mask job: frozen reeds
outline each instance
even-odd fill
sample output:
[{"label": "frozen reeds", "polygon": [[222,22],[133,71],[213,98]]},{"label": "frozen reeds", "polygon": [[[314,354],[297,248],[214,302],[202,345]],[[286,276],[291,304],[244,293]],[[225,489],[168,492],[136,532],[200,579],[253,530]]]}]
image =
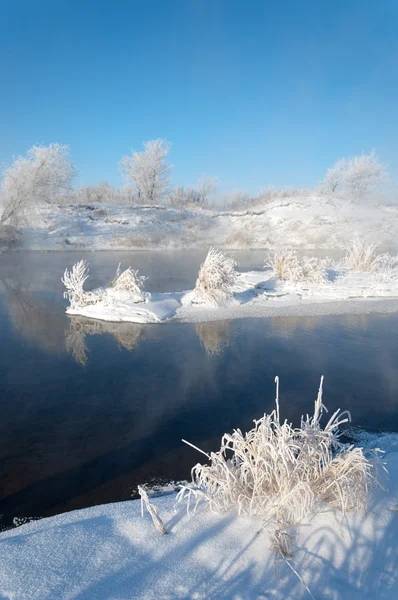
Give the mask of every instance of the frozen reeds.
[{"label": "frozen reeds", "polygon": [[61,279],[66,288],[63,296],[70,300],[70,305],[72,309],[84,307],[88,305],[95,304],[101,300],[105,300],[111,289],[114,292],[128,292],[136,296],[136,301],[140,302],[145,300],[144,283],[147,278],[138,274],[138,270],[134,270],[130,267],[121,272],[119,263],[114,280],[109,284],[109,288],[99,288],[95,290],[87,292],[83,289],[89,275],[89,269],[86,261],[82,260],[72,266],[71,270],[66,269],[64,275]]},{"label": "frozen reeds", "polygon": [[193,487],[182,487],[178,497],[179,501],[187,499],[189,504],[192,499],[197,503],[203,499],[211,511],[221,514],[231,509],[237,509],[240,514],[262,518],[263,526],[271,529],[275,545],[281,544],[280,553],[288,555],[289,528],[303,519],[326,507],[334,507],[345,513],[350,510],[364,507],[370,486],[375,479],[373,461],[367,458],[362,449],[340,442],[340,426],[351,419],[349,413],[337,410],[323,428],[320,423],[322,416],[327,410],[322,401],[322,378],[312,417],[302,417],[300,427],[296,428],[286,421],[281,422],[279,412],[279,382],[277,377],[276,409],[254,422],[254,428],[245,434],[238,429],[222,437],[220,450],[206,455],[210,464],[196,464],[192,470]]},{"label": "frozen reeds", "polygon": [[144,276],[140,276],[138,270],[133,270],[130,266],[121,273],[121,263],[119,263],[114,279],[111,284],[111,288],[117,291],[126,291],[131,292],[138,295],[142,295],[144,288],[144,283],[148,278]]},{"label": "frozen reeds", "polygon": [[156,530],[163,534],[167,534],[167,530],[166,530],[162,521],[158,514],[156,507],[150,502],[148,495],[146,491],[143,486],[138,486],[138,491],[140,495],[141,499],[141,514],[143,517],[144,511],[144,503],[151,517]]},{"label": "frozen reeds", "polygon": [[64,298],[69,299],[71,308],[83,307],[95,303],[100,299],[101,295],[99,289],[94,292],[85,292],[83,288],[84,284],[88,278],[89,269],[86,261],[82,260],[72,266],[71,270],[66,269],[61,280],[67,289],[64,293]]},{"label": "frozen reeds", "polygon": [[376,254],[377,245],[360,238],[355,238],[350,245],[346,249],[346,254],[342,261],[342,267],[355,272],[372,272],[380,282],[390,282],[398,280],[398,256],[392,256],[388,253],[382,254]]},{"label": "frozen reeds", "polygon": [[318,258],[305,256],[299,258],[296,251],[284,248],[275,248],[269,254],[265,261],[265,267],[271,267],[276,277],[283,281],[294,283],[299,283],[303,282],[308,283],[318,284],[327,282],[327,277],[325,269],[322,263]]},{"label": "frozen reeds", "polygon": [[373,270],[378,258],[375,253],[377,245],[360,238],[355,238],[350,245],[346,248],[347,252],[343,260],[344,266],[355,272],[368,272]]},{"label": "frozen reeds", "polygon": [[225,302],[234,298],[231,289],[236,280],[237,274],[235,269],[237,265],[235,260],[225,255],[211,246],[204,262],[200,268],[194,291],[194,301],[206,304],[212,306],[219,306],[225,304]]}]

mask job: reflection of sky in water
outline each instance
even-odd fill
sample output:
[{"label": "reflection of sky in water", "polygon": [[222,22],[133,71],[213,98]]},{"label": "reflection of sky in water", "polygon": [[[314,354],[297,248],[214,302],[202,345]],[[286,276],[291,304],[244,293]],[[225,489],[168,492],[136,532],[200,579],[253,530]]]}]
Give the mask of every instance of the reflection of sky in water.
[{"label": "reflection of sky in water", "polygon": [[[1,408],[0,431],[0,513],[9,516],[45,515],[86,505],[128,498],[134,486],[156,476],[171,479],[185,478],[200,456],[180,442],[183,437],[206,449],[215,448],[222,433],[236,427],[249,428],[254,418],[273,408],[275,374],[281,377],[281,414],[297,423],[301,414],[312,409],[321,374],[325,374],[324,401],[329,409],[350,409],[355,425],[398,431],[398,383],[397,360],[398,316],[293,317],[270,320],[250,319],[214,323],[149,325],[112,324],[69,318],[64,314],[60,278],[65,267],[74,263],[76,255],[31,253],[33,254],[0,256],[0,394]],[[152,288],[167,289],[167,267],[173,260],[171,289],[183,289],[193,284],[202,254],[164,253],[157,262],[152,255],[140,254],[133,264],[152,277]],[[125,266],[132,262],[131,254],[101,253],[89,255],[95,286],[110,280],[121,257]],[[246,255],[246,266],[257,267],[262,263],[258,253],[251,259]],[[177,268],[183,259],[184,269]]]}]

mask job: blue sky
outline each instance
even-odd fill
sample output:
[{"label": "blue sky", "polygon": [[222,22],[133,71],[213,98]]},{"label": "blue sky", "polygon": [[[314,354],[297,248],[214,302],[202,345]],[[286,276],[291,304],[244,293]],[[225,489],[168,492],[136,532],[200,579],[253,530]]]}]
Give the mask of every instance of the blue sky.
[{"label": "blue sky", "polygon": [[398,164],[398,4],[396,0],[327,1],[186,0],[77,0],[0,0],[0,164],[8,163],[13,155],[24,153],[33,143],[67,143],[79,171],[78,184],[89,184],[104,180],[121,185],[116,162],[133,148],[140,149],[142,141],[163,136],[172,142],[173,179],[176,184],[191,185],[203,172],[219,176],[221,188],[253,190],[270,185],[303,187],[315,185],[336,159],[376,148],[395,181]]}]

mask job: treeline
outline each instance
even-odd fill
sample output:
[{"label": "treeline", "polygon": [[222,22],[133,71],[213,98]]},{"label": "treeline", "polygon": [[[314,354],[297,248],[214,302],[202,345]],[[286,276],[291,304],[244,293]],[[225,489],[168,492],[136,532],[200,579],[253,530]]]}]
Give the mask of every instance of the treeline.
[{"label": "treeline", "polygon": [[[20,219],[46,204],[76,203],[81,204],[99,203],[155,205],[165,203],[179,207],[207,207],[216,201],[218,180],[215,176],[202,175],[194,187],[173,186],[171,176],[172,166],[168,159],[171,143],[161,138],[145,142],[142,151],[134,151],[120,160],[119,167],[126,185],[119,189],[103,182],[96,185],[74,188],[72,184],[77,170],[70,158],[68,147],[57,143],[46,146],[32,146],[25,156],[19,156],[3,171],[0,189],[0,226],[17,226]],[[270,188],[261,191],[254,197],[241,192],[233,192],[229,195],[228,208],[243,208],[266,203],[275,198],[295,196],[312,193],[342,194],[352,200],[360,200],[379,187],[388,177],[387,167],[380,162],[374,150],[367,154],[341,159],[328,170],[324,179],[316,190],[277,190]]]}]

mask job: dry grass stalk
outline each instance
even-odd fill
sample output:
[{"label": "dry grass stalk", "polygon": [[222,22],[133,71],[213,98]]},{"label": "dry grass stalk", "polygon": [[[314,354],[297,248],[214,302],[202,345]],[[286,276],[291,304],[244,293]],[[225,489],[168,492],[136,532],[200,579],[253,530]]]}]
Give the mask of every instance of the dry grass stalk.
[{"label": "dry grass stalk", "polygon": [[156,530],[163,534],[167,534],[167,532],[162,521],[158,515],[157,510],[150,502],[148,496],[147,492],[145,490],[142,486],[138,486],[138,491],[140,495],[141,499],[141,514],[143,517],[144,509],[144,503],[151,517]]}]

